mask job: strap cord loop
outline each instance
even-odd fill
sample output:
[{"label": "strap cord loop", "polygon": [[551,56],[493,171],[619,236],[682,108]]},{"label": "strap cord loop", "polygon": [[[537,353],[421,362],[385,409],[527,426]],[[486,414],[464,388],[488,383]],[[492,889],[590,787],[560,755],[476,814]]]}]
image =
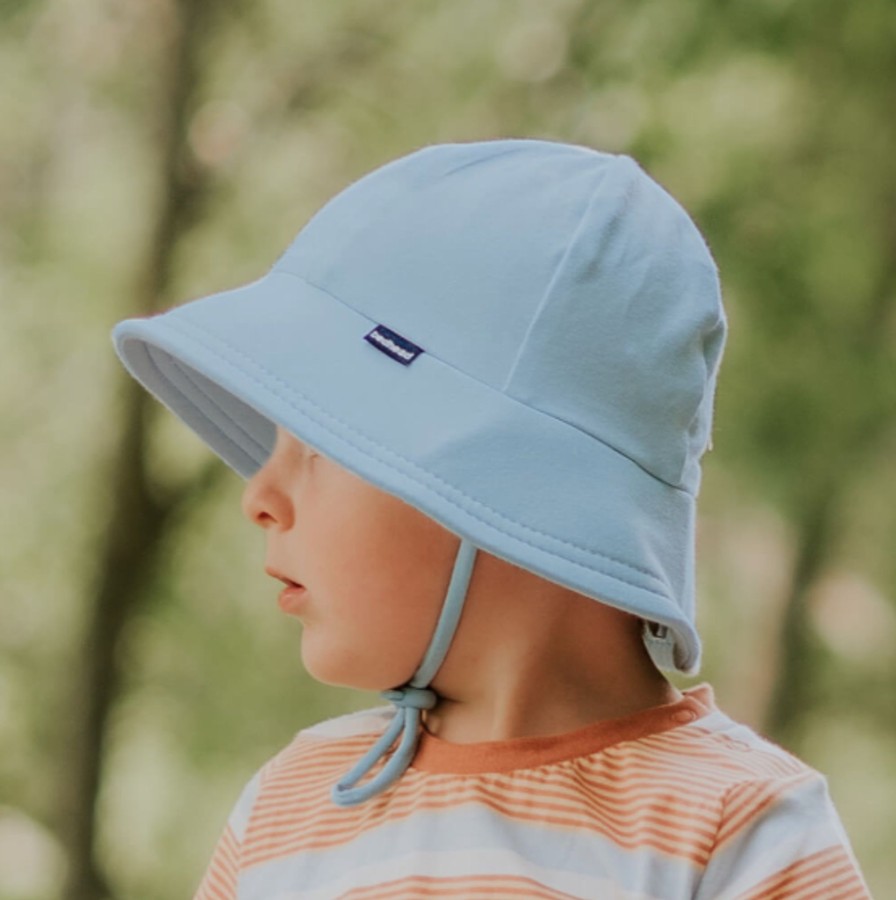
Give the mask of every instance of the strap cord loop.
[{"label": "strap cord loop", "polygon": [[[456,631],[466,597],[477,548],[465,538],[461,538],[450,582],[432,640],[417,671],[407,684],[381,693],[383,697],[393,703],[397,712],[383,734],[361,758],[332,788],[331,797],[334,803],[344,807],[353,806],[366,801],[394,783],[407,768],[413,758],[419,738],[422,710],[433,709],[439,697],[428,686],[444,660]],[[398,747],[378,773],[363,785],[357,784],[387,753],[398,739]]]}]

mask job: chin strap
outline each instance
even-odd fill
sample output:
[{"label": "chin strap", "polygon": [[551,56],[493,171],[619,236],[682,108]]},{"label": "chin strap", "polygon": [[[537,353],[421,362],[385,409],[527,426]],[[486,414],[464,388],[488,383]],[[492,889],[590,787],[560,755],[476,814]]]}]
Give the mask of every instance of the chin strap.
[{"label": "chin strap", "polygon": [[[428,686],[444,660],[460,619],[475,558],[477,547],[462,537],[456,558],[450,582],[434,634],[420,666],[406,685],[382,692],[381,696],[393,703],[396,708],[396,714],[383,734],[356,764],[332,788],[331,797],[336,804],[345,807],[362,803],[391,785],[406,769],[413,757],[419,736],[422,710],[434,708],[438,697]],[[389,750],[401,734],[398,747],[378,774],[362,786],[355,786]]]}]

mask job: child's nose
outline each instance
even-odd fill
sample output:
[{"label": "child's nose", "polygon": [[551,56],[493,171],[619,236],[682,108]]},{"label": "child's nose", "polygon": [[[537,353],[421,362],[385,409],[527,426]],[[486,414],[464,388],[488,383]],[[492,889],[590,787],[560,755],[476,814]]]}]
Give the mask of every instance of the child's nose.
[{"label": "child's nose", "polygon": [[264,466],[249,478],[244,488],[241,499],[242,512],[250,522],[264,528],[274,524],[285,530],[291,527],[292,512],[289,498],[273,484],[266,466]]}]

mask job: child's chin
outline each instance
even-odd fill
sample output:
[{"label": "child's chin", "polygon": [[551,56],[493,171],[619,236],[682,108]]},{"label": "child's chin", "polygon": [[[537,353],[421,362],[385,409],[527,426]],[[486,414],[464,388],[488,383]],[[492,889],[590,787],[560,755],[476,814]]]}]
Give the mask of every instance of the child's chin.
[{"label": "child's chin", "polygon": [[303,640],[302,649],[302,659],[304,667],[310,676],[320,683],[362,691],[381,692],[405,683],[411,676],[402,679],[398,673],[369,671],[364,667],[356,654],[339,654],[332,652],[319,652],[319,648],[311,647]]}]

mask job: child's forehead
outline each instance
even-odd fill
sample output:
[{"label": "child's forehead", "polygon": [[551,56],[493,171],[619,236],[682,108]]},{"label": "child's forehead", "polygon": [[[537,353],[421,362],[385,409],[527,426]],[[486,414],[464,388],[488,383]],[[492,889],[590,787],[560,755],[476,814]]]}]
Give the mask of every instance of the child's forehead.
[{"label": "child's forehead", "polygon": [[306,442],[291,431],[276,423],[276,435],[277,441],[281,442],[292,443],[304,448],[311,447]]},{"label": "child's forehead", "polygon": [[304,440],[289,429],[275,423],[276,431],[275,442],[271,452],[282,452],[287,451],[304,456],[311,452],[320,453],[318,449]]},{"label": "child's forehead", "polygon": [[341,469],[349,470],[334,460],[328,452],[315,445],[308,442],[289,429],[275,422],[276,432],[275,448],[289,449],[304,456],[312,452],[326,459],[331,463]]}]

